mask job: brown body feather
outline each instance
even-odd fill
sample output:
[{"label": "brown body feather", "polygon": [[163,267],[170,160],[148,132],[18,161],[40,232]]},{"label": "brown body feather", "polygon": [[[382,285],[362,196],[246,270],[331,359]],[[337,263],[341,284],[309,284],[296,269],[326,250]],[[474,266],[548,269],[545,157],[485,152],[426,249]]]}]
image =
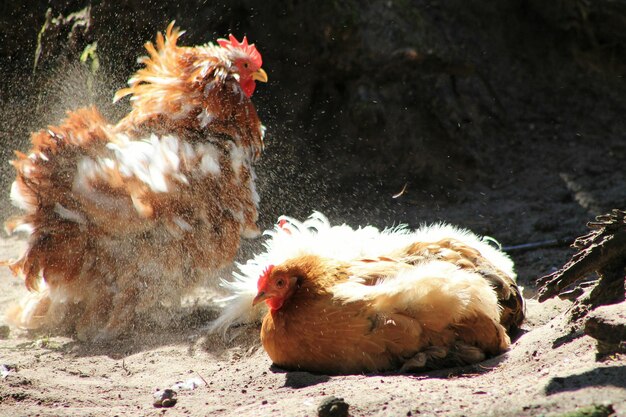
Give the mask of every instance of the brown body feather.
[{"label": "brown body feather", "polygon": [[[7,231],[25,230],[30,233],[28,247],[21,258],[9,264],[14,273],[24,275],[27,289],[37,291],[42,280],[45,284],[40,292],[9,312],[14,322],[23,327],[31,328],[63,320],[77,331],[80,338],[113,337],[128,330],[136,319],[143,314],[160,314],[179,303],[181,297],[219,269],[230,264],[238,249],[241,236],[256,236],[257,200],[252,164],[262,149],[262,127],[252,103],[241,91],[235,71],[222,49],[213,45],[192,48],[176,46],[179,32],[170,25],[165,38],[158,34],[156,48],[148,42],[149,57],[143,59],[145,66],[115,98],[132,95],[133,110],[116,125],[108,124],[95,108],[70,112],[64,123],[33,134],[29,155],[18,153],[14,165],[18,174],[12,189],[12,198],[27,213],[6,222]],[[65,315],[70,308],[77,314]]]}]

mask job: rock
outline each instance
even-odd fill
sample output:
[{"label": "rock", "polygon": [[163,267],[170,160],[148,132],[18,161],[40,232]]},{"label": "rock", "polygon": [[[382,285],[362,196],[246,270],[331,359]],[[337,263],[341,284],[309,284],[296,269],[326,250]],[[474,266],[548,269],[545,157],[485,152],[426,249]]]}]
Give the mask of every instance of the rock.
[{"label": "rock", "polygon": [[598,353],[603,354],[608,354],[620,351],[626,351],[626,300],[620,303],[599,307],[589,313],[585,325],[584,332],[598,341]]},{"label": "rock", "polygon": [[156,407],[173,407],[177,402],[177,394],[175,390],[169,389],[163,390],[157,390],[154,394],[154,400],[153,405]]},{"label": "rock", "polygon": [[348,417],[349,404],[345,402],[343,398],[339,398],[331,396],[324,399],[321,403],[318,408],[318,417]]}]

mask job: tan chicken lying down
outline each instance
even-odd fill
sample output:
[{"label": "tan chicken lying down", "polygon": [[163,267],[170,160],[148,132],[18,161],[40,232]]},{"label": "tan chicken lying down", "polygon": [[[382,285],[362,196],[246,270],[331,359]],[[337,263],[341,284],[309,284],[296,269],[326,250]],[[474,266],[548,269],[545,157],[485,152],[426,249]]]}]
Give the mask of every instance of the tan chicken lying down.
[{"label": "tan chicken lying down", "polygon": [[[370,226],[355,230],[345,225],[331,227],[323,215],[316,213],[303,223],[284,217],[269,235],[265,252],[242,266],[234,281],[223,283],[234,295],[224,300],[225,308],[222,315],[214,324],[215,329],[254,319],[259,314],[264,314],[261,332],[262,344],[275,365],[286,369],[331,374],[375,372],[393,370],[411,371],[474,363],[506,351],[511,343],[507,332],[519,327],[524,317],[524,303],[509,257],[469,231],[441,224],[424,227],[414,231],[399,227],[382,231]],[[266,305],[269,309],[256,310],[251,307]]]},{"label": "tan chicken lying down", "polygon": [[253,163],[260,155],[263,145],[263,129],[250,98],[258,81],[267,81],[266,73],[261,68],[261,57],[255,46],[231,37],[201,46],[187,47],[177,45],[181,33],[171,23],[164,37],[159,33],[154,44],[147,42],[148,56],[139,59],[143,66],[129,81],[129,87],[118,92],[114,100],[130,95],[132,111],[116,124],[109,124],[94,107],[69,112],[66,120],[32,135],[32,148],[28,154],[18,153],[13,163],[18,175],[11,189],[11,200],[26,213],[5,223],[8,233],[25,232],[29,233],[28,248],[19,260],[7,262],[15,274],[23,275],[31,295],[7,314],[19,326],[27,328],[61,324],[74,328],[81,339],[114,337],[129,330],[140,316],[162,320],[161,314],[179,305],[181,297],[220,269],[231,264],[240,244],[240,238],[257,236],[257,208],[259,197],[256,191]]}]

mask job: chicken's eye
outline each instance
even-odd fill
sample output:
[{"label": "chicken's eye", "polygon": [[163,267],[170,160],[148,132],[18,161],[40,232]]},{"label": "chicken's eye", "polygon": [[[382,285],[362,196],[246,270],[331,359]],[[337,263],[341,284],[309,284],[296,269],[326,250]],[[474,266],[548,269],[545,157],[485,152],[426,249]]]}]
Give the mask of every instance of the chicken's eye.
[{"label": "chicken's eye", "polygon": [[246,67],[246,70],[249,66],[249,65],[246,61],[243,65],[245,69]]},{"label": "chicken's eye", "polygon": [[276,287],[280,289],[284,287],[285,286],[285,282],[284,279],[281,278],[276,281]]}]

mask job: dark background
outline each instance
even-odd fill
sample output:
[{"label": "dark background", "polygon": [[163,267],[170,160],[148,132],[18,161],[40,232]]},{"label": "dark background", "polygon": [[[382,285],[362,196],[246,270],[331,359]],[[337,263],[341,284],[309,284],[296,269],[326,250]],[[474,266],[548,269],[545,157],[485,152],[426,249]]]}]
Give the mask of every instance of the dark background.
[{"label": "dark background", "polygon": [[[229,34],[246,35],[260,49],[271,82],[257,87],[253,100],[268,130],[266,150],[258,169],[261,197],[261,228],[268,228],[280,213],[303,217],[318,209],[335,221],[386,226],[403,222],[415,226],[423,222],[448,221],[494,237],[506,246],[549,240],[562,240],[555,247],[512,252],[525,283],[562,265],[571,252],[566,243],[586,231],[585,222],[612,208],[624,208],[626,145],[626,1],[572,1],[506,0],[489,2],[397,0],[375,1],[234,1],[230,2],[50,1],[3,2],[0,8],[0,156],[4,206],[8,206],[8,189],[14,172],[8,162],[14,149],[28,150],[29,132],[60,121],[66,110],[96,103],[113,122],[127,110],[127,101],[113,105],[110,98],[138,67],[135,59],[144,53],[143,44],[173,20],[187,32],[181,42],[187,45],[204,43]],[[98,71],[80,59],[86,46],[97,42]]]}]

